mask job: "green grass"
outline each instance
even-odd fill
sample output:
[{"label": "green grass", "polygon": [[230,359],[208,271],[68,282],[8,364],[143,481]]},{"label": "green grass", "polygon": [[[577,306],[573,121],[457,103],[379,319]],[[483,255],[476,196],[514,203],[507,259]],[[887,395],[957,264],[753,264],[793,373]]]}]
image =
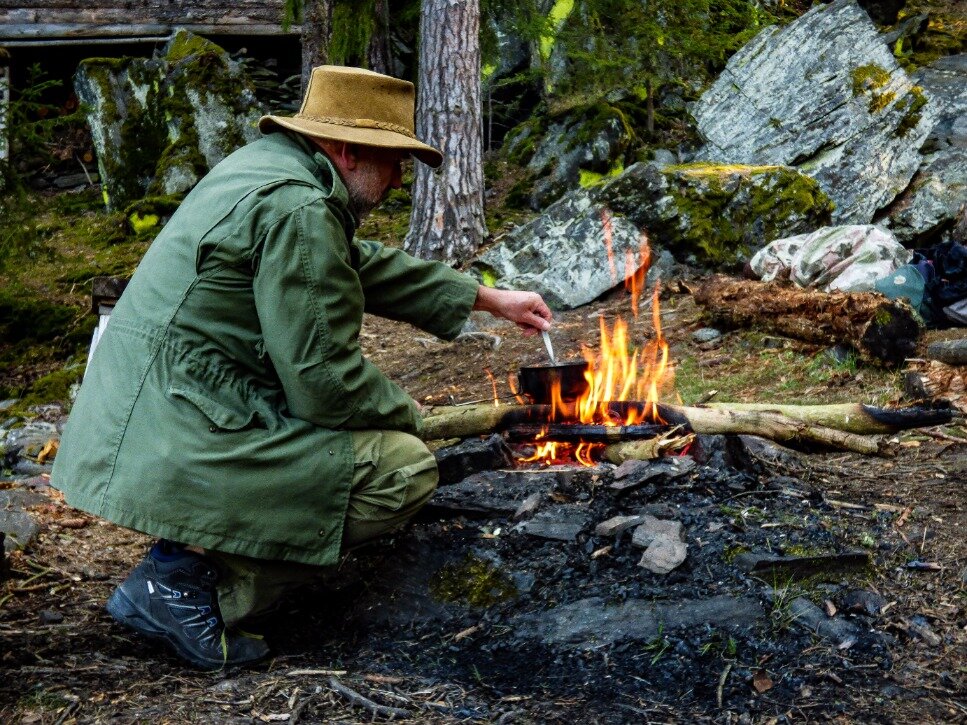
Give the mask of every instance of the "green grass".
[{"label": "green grass", "polygon": [[70,382],[57,373],[69,359],[83,359],[96,321],[90,313],[91,279],[104,275],[131,276],[147,248],[151,238],[136,238],[123,214],[105,213],[99,192],[89,190],[79,193],[44,194],[32,193],[0,195],[0,397],[25,397],[37,403],[60,399]]},{"label": "green grass", "polygon": [[[675,381],[680,396],[686,404],[695,402],[712,390],[717,390],[715,401],[815,404],[850,401],[884,404],[897,394],[900,373],[864,364],[851,355],[841,362],[824,352],[807,353],[795,348],[767,348],[763,346],[763,334],[752,332],[735,332],[719,349],[703,352],[685,350],[676,358]],[[727,359],[721,365],[707,366],[699,363],[720,356]]]}]

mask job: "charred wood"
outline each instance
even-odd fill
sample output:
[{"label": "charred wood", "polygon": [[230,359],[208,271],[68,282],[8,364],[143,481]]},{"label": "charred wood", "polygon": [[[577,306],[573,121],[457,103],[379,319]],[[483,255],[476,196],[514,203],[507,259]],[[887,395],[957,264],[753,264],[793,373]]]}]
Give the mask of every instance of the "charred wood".
[{"label": "charred wood", "polygon": [[651,439],[666,433],[672,428],[668,425],[650,424],[619,426],[590,425],[580,424],[551,423],[542,425],[538,424],[527,424],[512,426],[507,429],[508,438],[513,441],[534,440],[573,443],[610,443],[635,440]]}]

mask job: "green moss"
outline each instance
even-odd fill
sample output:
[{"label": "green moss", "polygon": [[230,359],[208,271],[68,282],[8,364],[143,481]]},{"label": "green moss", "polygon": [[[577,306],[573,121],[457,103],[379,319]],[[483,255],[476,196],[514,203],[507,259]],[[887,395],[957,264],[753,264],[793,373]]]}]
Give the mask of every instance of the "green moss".
[{"label": "green moss", "polygon": [[124,213],[132,230],[139,236],[152,235],[157,233],[177,209],[183,198],[177,195],[163,195],[161,196],[149,196],[132,203],[125,208]]},{"label": "green moss", "polygon": [[433,596],[442,601],[459,603],[475,607],[489,607],[499,603],[514,599],[518,593],[515,584],[491,563],[474,555],[468,555],[460,564],[447,564],[434,576],[430,583],[430,591]]},{"label": "green moss", "polygon": [[141,215],[137,213],[128,215],[128,219],[133,231],[137,234],[143,234],[151,231],[158,227],[160,219],[157,215],[151,214]]},{"label": "green moss", "polygon": [[914,86],[910,89],[910,93],[900,102],[903,104],[904,114],[895,132],[897,136],[902,136],[907,134],[918,125],[922,117],[922,109],[928,104],[928,100],[921,86]]},{"label": "green moss", "polygon": [[84,365],[75,364],[45,375],[35,381],[27,393],[18,403],[18,408],[24,408],[29,406],[55,402],[62,402],[70,399],[70,389],[75,383],[79,383],[84,371]]},{"label": "green moss", "polygon": [[893,91],[880,94],[875,93],[871,94],[868,108],[869,108],[870,113],[876,113],[878,112],[887,106],[896,98],[896,94]]},{"label": "green moss", "polygon": [[856,68],[851,72],[853,96],[857,97],[869,90],[874,90],[882,87],[888,83],[890,79],[890,74],[882,67],[876,64],[867,64]]},{"label": "green moss", "polygon": [[481,269],[482,282],[484,286],[492,288],[496,286],[497,280],[497,274],[492,268],[486,267]]},{"label": "green moss", "polygon": [[541,59],[545,62],[549,61],[555,42],[557,33],[574,8],[574,0],[555,0],[548,14],[548,29],[545,33],[541,35],[539,43],[539,51]]},{"label": "green moss", "polygon": [[678,214],[663,229],[653,225],[652,233],[666,240],[676,240],[668,246],[673,253],[694,254],[700,264],[729,267],[748,255],[752,249],[805,225],[820,226],[830,220],[832,204],[813,179],[784,167],[692,163],[665,167],[661,172],[668,175],[669,192]]},{"label": "green moss", "polygon": [[213,53],[220,54],[224,52],[218,45],[200,36],[184,30],[179,30],[169,42],[165,59],[171,64],[177,63],[193,55],[199,55],[205,53]]},{"label": "green moss", "polygon": [[750,552],[750,548],[744,545],[738,544],[734,544],[728,546],[723,549],[722,558],[726,564],[731,564],[739,555]]}]

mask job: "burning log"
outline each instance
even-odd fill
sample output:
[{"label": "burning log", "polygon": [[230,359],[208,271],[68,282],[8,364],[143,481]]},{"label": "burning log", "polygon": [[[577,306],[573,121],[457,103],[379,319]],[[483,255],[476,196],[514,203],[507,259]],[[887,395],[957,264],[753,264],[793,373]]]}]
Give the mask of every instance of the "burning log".
[{"label": "burning log", "polygon": [[533,440],[575,443],[611,443],[652,439],[669,432],[673,427],[668,425],[656,424],[647,424],[620,426],[610,426],[586,424],[548,423],[550,424],[524,424],[512,426],[507,429],[508,438],[512,441],[529,441]]},{"label": "burning log", "polygon": [[865,359],[878,363],[899,364],[914,354],[921,327],[911,307],[906,302],[892,301],[877,293],[829,293],[772,283],[716,277],[704,284],[694,295],[697,303],[703,306],[717,323],[732,327],[757,329],[819,344],[846,344],[852,347]]}]

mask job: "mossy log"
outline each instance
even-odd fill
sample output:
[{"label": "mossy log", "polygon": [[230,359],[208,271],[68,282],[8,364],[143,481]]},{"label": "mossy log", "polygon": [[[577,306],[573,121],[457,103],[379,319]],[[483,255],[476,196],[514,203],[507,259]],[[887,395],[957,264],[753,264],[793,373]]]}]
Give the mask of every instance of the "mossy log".
[{"label": "mossy log", "polygon": [[817,344],[843,344],[851,346],[867,361],[883,364],[898,365],[914,354],[922,328],[912,308],[903,301],[892,301],[877,293],[821,292],[772,282],[768,283],[715,276],[695,292],[695,301],[704,307],[716,324],[737,328],[749,328],[782,335]]},{"label": "mossy log", "polygon": [[[878,441],[856,434],[805,421],[800,421],[779,413],[767,411],[737,411],[720,409],[661,405],[659,412],[664,421],[673,425],[680,425],[694,433],[717,434],[745,434],[758,435],[778,442],[811,444],[870,455],[884,453],[885,449]],[[542,405],[510,406],[477,405],[455,408],[439,408],[431,410],[424,422],[423,439],[428,440],[443,438],[466,437],[505,430],[517,425],[548,420],[551,407]],[[639,403],[612,403],[611,407],[619,416],[635,406],[644,407]]]}]

